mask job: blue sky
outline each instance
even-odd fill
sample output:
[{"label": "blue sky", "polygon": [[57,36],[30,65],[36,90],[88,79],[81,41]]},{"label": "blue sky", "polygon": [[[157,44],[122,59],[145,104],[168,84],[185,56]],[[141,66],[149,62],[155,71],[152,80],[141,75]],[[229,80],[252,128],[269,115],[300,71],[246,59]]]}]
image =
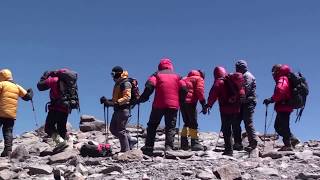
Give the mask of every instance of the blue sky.
[{"label": "blue sky", "polygon": [[[254,118],[256,129],[263,133],[265,108],[262,104],[263,99],[272,95],[274,84],[270,71],[273,64],[278,63],[289,64],[294,70],[303,72],[307,78],[310,85],[310,95],[301,123],[295,124],[293,120],[295,115],[291,115],[291,125],[293,133],[301,139],[320,139],[319,124],[317,116],[319,95],[320,88],[316,74],[319,70],[320,45],[320,2],[315,0],[305,1],[297,1],[293,0],[281,1],[272,0],[268,1],[219,1],[215,0],[193,1],[189,0],[179,1],[150,1],[144,0],[138,1],[35,1],[9,1],[0,3],[0,68],[10,68],[13,72],[15,81],[26,88],[31,87],[35,89],[35,95],[34,99],[38,121],[43,124],[46,116],[44,106],[48,99],[48,93],[36,91],[36,83],[45,70],[66,67],[72,68],[79,73],[79,87],[81,103],[81,114],[91,114],[103,120],[103,110],[99,102],[99,97],[103,95],[111,98],[113,83],[110,74],[111,68],[116,65],[120,65],[129,71],[130,75],[138,79],[142,90],[149,75],[156,71],[160,58],[165,56],[172,58],[176,72],[184,76],[192,69],[203,69],[206,73],[206,97],[213,82],[212,70],[216,65],[221,65],[227,68],[229,72],[234,71],[235,59],[243,58],[247,60],[251,71],[257,78],[257,92],[259,101]],[[35,126],[30,102],[20,101],[17,120],[15,126],[15,135],[33,129]],[[209,116],[199,115],[200,131],[220,131],[220,116],[216,104]],[[151,102],[141,105],[141,121],[145,126],[148,120],[151,106]],[[75,112],[68,118],[74,127],[78,127],[79,115]],[[132,123],[136,122],[136,108],[131,119]],[[268,121],[271,120],[272,109],[270,107]],[[267,132],[274,132],[273,123]]]}]

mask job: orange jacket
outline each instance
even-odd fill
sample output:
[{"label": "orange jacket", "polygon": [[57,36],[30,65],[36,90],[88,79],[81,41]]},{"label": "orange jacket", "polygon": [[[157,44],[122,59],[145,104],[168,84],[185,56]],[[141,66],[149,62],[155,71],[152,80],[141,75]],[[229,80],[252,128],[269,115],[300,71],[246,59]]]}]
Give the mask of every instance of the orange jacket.
[{"label": "orange jacket", "polygon": [[19,97],[23,97],[28,93],[25,89],[18,85],[13,82],[11,71],[7,69],[5,69],[0,71],[0,118],[16,119],[16,115],[18,103],[18,99]]}]

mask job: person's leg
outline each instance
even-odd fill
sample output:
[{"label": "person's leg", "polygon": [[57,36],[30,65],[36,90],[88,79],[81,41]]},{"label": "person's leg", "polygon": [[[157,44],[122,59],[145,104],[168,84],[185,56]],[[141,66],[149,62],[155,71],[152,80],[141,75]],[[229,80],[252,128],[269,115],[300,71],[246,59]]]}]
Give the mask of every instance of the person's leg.
[{"label": "person's leg", "polygon": [[188,112],[188,106],[187,104],[183,104],[182,106],[181,104],[181,112],[184,124],[184,125],[181,132],[181,146],[180,144],[181,149],[186,150],[190,149],[189,148],[189,143],[188,139],[190,123],[190,119],[188,114],[189,110]]},{"label": "person's leg", "polygon": [[155,108],[152,108],[150,116],[149,121],[147,124],[147,135],[145,143],[145,146],[141,148],[144,153],[152,153],[153,151],[155,139],[156,133],[156,131],[160,123],[162,117],[164,113],[163,110]]},{"label": "person's leg", "polygon": [[119,138],[121,149],[120,151],[123,152],[130,150],[129,142],[126,130],[126,126],[128,121],[129,115],[129,110],[127,109],[123,109],[125,110],[118,110],[114,112],[114,115],[112,120],[112,124],[116,124],[112,126],[114,126],[115,130],[113,130],[114,134],[117,138]]},{"label": "person's leg", "polygon": [[276,115],[279,115],[278,120],[278,124],[281,134],[280,134],[283,138],[283,140],[284,146],[278,150],[281,151],[292,151],[292,148],[290,140],[291,134],[289,125],[290,117],[290,113],[283,112],[280,112]]},{"label": "person's leg", "polygon": [[242,132],[241,128],[242,116],[239,115],[241,114],[236,114],[234,115],[230,115],[230,118],[233,119],[229,121],[231,121],[232,130],[234,141],[233,149],[238,151],[243,150],[242,140],[242,136],[241,132]]},{"label": "person's leg", "polygon": [[198,121],[197,117],[198,115],[197,113],[196,104],[191,104],[190,107],[189,111],[190,113],[190,128],[191,144],[191,150],[194,151],[200,151],[204,150],[204,146],[203,146],[199,143],[198,128]]},{"label": "person's leg", "polygon": [[46,118],[45,127],[45,132],[46,132],[48,136],[52,137],[53,134],[57,133],[56,122],[57,117],[56,112],[57,111],[49,111]]},{"label": "person's leg", "polygon": [[2,128],[4,140],[4,149],[2,153],[1,152],[1,157],[3,157],[10,156],[12,151],[13,141],[13,133],[12,135],[14,123],[14,119],[5,119],[3,122],[3,126]]},{"label": "person's leg", "polygon": [[255,131],[253,120],[253,116],[254,112],[255,104],[253,104],[247,103],[249,104],[245,104],[243,110],[243,116],[245,127],[247,133],[249,144],[250,149],[253,149],[257,147],[257,137]]},{"label": "person's leg", "polygon": [[177,117],[178,110],[176,109],[166,109],[165,112],[165,130],[166,136],[165,143],[166,149],[174,149],[174,141],[176,125]]},{"label": "person's leg", "polygon": [[57,130],[59,134],[62,138],[66,140],[67,138],[66,139],[67,131],[67,127],[66,127],[67,125],[68,113],[61,112],[57,112]]},{"label": "person's leg", "polygon": [[233,153],[232,147],[231,132],[231,126],[230,115],[221,113],[221,117],[222,129],[225,145],[224,144],[225,149],[223,154],[226,155],[232,155]]}]

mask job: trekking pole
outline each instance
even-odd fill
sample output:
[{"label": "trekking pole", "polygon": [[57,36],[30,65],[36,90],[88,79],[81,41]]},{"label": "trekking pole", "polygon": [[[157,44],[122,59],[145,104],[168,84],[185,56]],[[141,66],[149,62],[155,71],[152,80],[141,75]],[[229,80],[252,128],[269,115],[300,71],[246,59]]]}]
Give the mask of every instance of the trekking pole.
[{"label": "trekking pole", "polygon": [[[179,108],[178,115],[178,143],[180,146],[180,130],[181,116],[181,111]],[[179,147],[179,146],[178,145],[178,147]]]},{"label": "trekking pole", "polygon": [[108,140],[109,136],[108,138],[109,132],[108,124],[109,122],[109,107],[107,107],[107,116],[106,113],[106,107],[104,104],[104,115],[105,129],[105,142],[108,143]]},{"label": "trekking pole", "polygon": [[38,128],[38,123],[36,114],[34,106],[33,99],[31,99],[32,110],[34,115],[34,117],[36,128]]},{"label": "trekking pole", "polygon": [[139,140],[139,128],[140,114],[140,104],[138,104],[138,108],[137,119],[137,148],[138,150]]},{"label": "trekking pole", "polygon": [[267,128],[267,121],[268,109],[268,105],[266,105],[265,117],[264,130],[264,136],[263,140],[264,142],[263,150],[264,152],[266,138]]}]

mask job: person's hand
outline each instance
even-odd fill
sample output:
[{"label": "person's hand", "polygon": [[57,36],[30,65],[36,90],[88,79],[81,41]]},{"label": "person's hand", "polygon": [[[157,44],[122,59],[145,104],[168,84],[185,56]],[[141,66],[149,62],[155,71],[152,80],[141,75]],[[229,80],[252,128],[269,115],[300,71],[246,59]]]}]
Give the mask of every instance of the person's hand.
[{"label": "person's hand", "polygon": [[263,103],[263,104],[268,105],[271,103],[273,103],[273,102],[272,98],[268,98],[264,100]]},{"label": "person's hand", "polygon": [[32,100],[32,97],[33,99],[34,94],[32,89],[30,87],[27,91],[27,92]]},{"label": "person's hand", "polygon": [[204,105],[202,105],[202,109],[201,113],[205,115],[206,114],[208,113],[208,108],[206,104]]},{"label": "person's hand", "polygon": [[107,98],[104,96],[103,95],[100,99],[100,104],[105,104],[107,102]]}]

